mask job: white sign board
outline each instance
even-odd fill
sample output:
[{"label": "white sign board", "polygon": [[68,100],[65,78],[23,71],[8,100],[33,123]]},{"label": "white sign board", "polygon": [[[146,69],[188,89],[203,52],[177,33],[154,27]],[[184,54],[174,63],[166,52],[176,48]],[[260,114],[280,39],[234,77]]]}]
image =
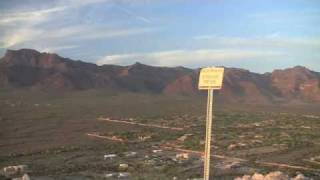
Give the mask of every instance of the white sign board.
[{"label": "white sign board", "polygon": [[210,68],[205,68],[201,69],[199,77],[199,84],[198,88],[201,90],[214,89],[221,89],[222,85],[224,72],[224,68],[218,67],[220,68],[214,67],[208,67]]}]

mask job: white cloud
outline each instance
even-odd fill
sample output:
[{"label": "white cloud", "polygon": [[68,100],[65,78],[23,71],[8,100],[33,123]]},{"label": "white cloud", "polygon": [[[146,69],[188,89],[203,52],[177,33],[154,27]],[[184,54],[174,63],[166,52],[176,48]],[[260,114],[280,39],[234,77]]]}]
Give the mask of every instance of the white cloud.
[{"label": "white cloud", "polygon": [[95,62],[99,65],[108,64],[115,64],[126,65],[130,64],[134,61],[142,62],[148,64],[163,66],[178,66],[183,65],[202,64],[209,64],[216,63],[223,64],[227,61],[255,60],[259,59],[260,61],[276,57],[283,55],[282,53],[278,52],[259,51],[227,49],[199,49],[197,50],[179,50],[165,51],[146,53],[119,54],[112,55],[108,55]]},{"label": "white cloud", "polygon": [[28,28],[23,28],[25,29],[18,29],[13,31],[13,32],[3,36],[1,41],[0,42],[2,41],[2,48],[6,48],[11,47],[17,44],[28,41],[36,37],[42,33],[42,31],[40,30]]},{"label": "white cloud", "polygon": [[[62,42],[66,40],[71,41],[76,41],[98,39],[108,39],[112,38],[123,37],[140,34],[156,31],[156,28],[118,28],[120,29],[101,27],[91,27],[86,25],[84,26],[67,27],[58,29],[40,29],[32,27],[27,28],[23,28],[15,30],[4,35],[0,40],[2,48],[11,48],[17,46],[21,44],[32,46],[35,44],[46,42],[49,47],[51,43],[52,44],[56,44],[58,42]],[[63,44],[60,45],[63,46]]]},{"label": "white cloud", "polygon": [[143,16],[139,15],[138,14],[133,12],[128,9],[124,8],[120,6],[115,6],[130,17],[134,17],[136,19],[145,23],[151,23],[151,20],[150,19]]},{"label": "white cloud", "polygon": [[75,28],[67,29],[63,29],[56,34],[56,32],[52,32],[52,36],[50,37],[70,37],[70,39],[84,40],[91,39],[99,39],[103,38],[105,39],[110,38],[121,37],[140,34],[141,34],[158,30],[155,28],[111,28],[96,26],[98,27],[86,26],[80,26]]},{"label": "white cloud", "polygon": [[65,45],[63,46],[52,46],[44,48],[43,49],[39,47],[39,48],[36,47],[34,48],[42,52],[46,52],[53,53],[59,50],[61,50],[74,49],[78,47],[77,45]]},{"label": "white cloud", "polygon": [[290,20],[298,21],[310,19],[318,19],[320,15],[320,12],[318,8],[314,8],[316,9],[311,9],[305,10],[307,9],[299,10],[288,10],[276,11],[264,12],[260,12],[247,15],[249,16],[247,17],[252,18],[261,21],[281,22],[284,22]]},{"label": "white cloud", "polygon": [[60,3],[63,4],[67,4],[67,5],[75,7],[76,6],[83,6],[93,4],[104,2],[111,1],[109,0],[60,0]]},{"label": "white cloud", "polygon": [[57,13],[65,10],[67,6],[60,6],[56,7],[44,9],[13,13],[0,14],[0,26],[3,30],[2,35],[0,38],[0,41],[2,48],[7,48],[12,47],[21,43],[29,41],[34,39],[40,36],[44,33],[45,29],[37,27],[36,26],[40,24],[48,21],[52,15],[56,15]]},{"label": "white cloud", "polygon": [[262,37],[250,37],[246,38],[242,37],[226,37],[214,35],[206,35],[196,36],[192,38],[195,40],[200,41],[211,42],[217,45],[226,46],[241,47],[258,48],[256,47],[263,48],[281,48],[285,49],[300,48],[304,49],[307,48],[320,48],[320,39],[318,38],[314,38],[292,37],[281,37],[279,32]]},{"label": "white cloud", "polygon": [[17,25],[17,23],[25,23],[23,24],[30,23],[34,24],[39,23],[45,21],[50,14],[59,12],[64,10],[68,7],[64,6],[59,6],[61,7],[55,7],[46,9],[36,10],[31,11],[14,13],[0,14],[0,25],[3,26]]},{"label": "white cloud", "polygon": [[[78,17],[76,12],[80,10],[80,7],[97,3],[113,1],[109,0],[57,0],[56,6],[45,9],[33,9],[29,11],[12,13],[0,13],[0,26],[1,30],[0,43],[1,48],[14,48],[19,47],[22,45],[32,47],[36,44],[40,44],[47,43],[48,47],[56,46],[60,42],[62,46],[66,43],[73,41],[96,39],[103,39],[128,36],[156,31],[156,28],[146,27],[132,27],[128,26],[118,27],[108,27],[107,25],[85,24],[77,25],[75,26],[71,24],[69,25],[63,24],[52,26],[50,24],[55,24],[58,19],[64,20],[65,18],[74,14]],[[135,18],[147,23],[149,20],[141,16],[135,15]]]},{"label": "white cloud", "polygon": [[209,34],[211,35],[202,35],[194,36],[193,39],[196,40],[208,40],[218,38],[218,36],[213,34],[214,35]]}]

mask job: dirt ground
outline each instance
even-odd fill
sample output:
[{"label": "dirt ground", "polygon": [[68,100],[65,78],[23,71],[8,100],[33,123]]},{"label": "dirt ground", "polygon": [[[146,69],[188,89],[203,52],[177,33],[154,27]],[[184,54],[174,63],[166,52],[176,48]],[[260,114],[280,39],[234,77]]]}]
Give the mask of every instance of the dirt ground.
[{"label": "dirt ground", "polygon": [[[28,166],[30,177],[38,179],[106,179],[106,175],[114,173],[113,179],[117,179],[120,173],[129,173],[128,179],[171,179],[175,177],[182,179],[201,177],[203,164],[201,154],[203,150],[204,129],[205,97],[190,97],[184,96],[174,97],[134,94],[117,95],[98,92],[86,92],[75,94],[53,95],[25,92],[0,92],[0,168],[12,165],[24,164]],[[216,179],[228,179],[256,172],[268,172],[278,170],[294,175],[298,172],[302,172],[308,176],[318,178],[320,165],[309,159],[320,155],[320,145],[317,141],[320,137],[320,117],[317,109],[318,105],[312,104],[308,105],[272,107],[248,105],[246,107],[233,105],[221,105],[216,108],[215,113],[212,151],[214,156],[212,162],[212,176]],[[88,133],[97,133],[103,136],[123,138],[123,142],[87,136]],[[190,150],[198,153],[189,153],[189,159],[177,160],[176,155],[181,153],[178,149]],[[134,122],[134,124],[98,121],[100,117],[126,122]],[[118,155],[114,160],[104,160],[103,155],[113,153]],[[124,170],[118,170],[121,163],[128,164],[128,168]],[[160,126],[181,128],[181,131],[166,129]],[[183,141],[177,139],[186,134],[192,134]],[[136,152],[137,156],[127,157],[127,152]],[[162,149],[163,145],[173,147],[172,149]],[[141,126],[141,124],[152,125],[157,126]],[[154,154],[153,150],[162,150]],[[141,140],[141,136],[149,138]],[[129,103],[123,105],[124,100]]]}]

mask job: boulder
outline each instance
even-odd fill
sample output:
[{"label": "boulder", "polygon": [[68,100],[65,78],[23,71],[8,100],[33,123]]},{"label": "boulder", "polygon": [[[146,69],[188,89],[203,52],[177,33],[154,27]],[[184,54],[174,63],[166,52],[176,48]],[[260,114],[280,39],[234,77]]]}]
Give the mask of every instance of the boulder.
[{"label": "boulder", "polygon": [[27,169],[27,166],[25,165],[18,165],[14,166],[8,166],[3,168],[3,172],[4,176],[5,176],[9,178],[10,178],[21,175],[25,173],[26,173]]}]

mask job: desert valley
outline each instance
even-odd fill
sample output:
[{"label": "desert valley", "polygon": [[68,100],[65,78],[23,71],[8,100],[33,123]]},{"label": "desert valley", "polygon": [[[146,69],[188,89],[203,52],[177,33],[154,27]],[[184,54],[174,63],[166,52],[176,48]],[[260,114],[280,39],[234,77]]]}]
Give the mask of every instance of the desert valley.
[{"label": "desert valley", "polygon": [[[23,165],[23,169],[33,179],[176,179],[198,179],[202,177],[205,122],[206,93],[197,89],[199,69],[192,69],[181,67],[162,67],[150,66],[138,63],[128,66],[105,65],[99,66],[89,63],[67,59],[56,54],[44,53],[29,49],[8,50],[0,62],[0,167],[15,165]],[[320,73],[301,66],[260,74],[241,69],[226,67],[223,89],[214,94],[215,111],[213,135],[211,171],[212,179],[233,179],[256,173],[287,177],[301,177],[317,179],[320,175],[320,134],[318,130],[320,126]],[[7,179],[3,174],[0,178]]]}]

